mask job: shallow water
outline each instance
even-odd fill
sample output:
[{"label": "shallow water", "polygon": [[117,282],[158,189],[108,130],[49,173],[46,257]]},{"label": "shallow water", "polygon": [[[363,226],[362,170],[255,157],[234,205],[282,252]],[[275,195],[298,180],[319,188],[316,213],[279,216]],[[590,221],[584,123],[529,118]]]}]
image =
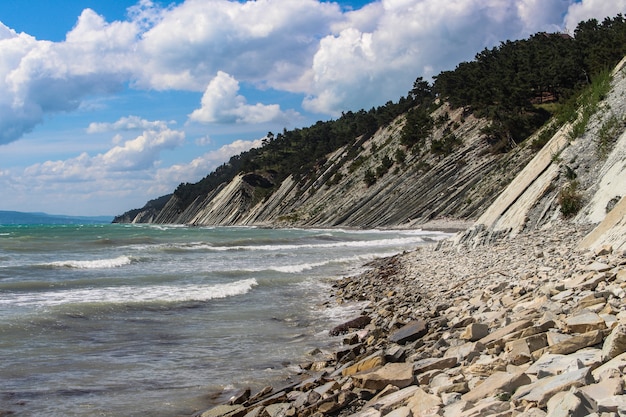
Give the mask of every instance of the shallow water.
[{"label": "shallow water", "polygon": [[288,376],[290,363],[298,363],[312,347],[328,344],[327,330],[350,314],[342,309],[321,308],[329,293],[329,280],[356,272],[365,262],[446,237],[442,233],[414,231],[365,231],[308,229],[208,228],[138,225],[30,225],[26,226],[0,226],[0,411],[12,411],[20,415],[75,416],[170,416],[190,413],[211,403],[210,394],[233,388],[249,386],[258,388]]}]

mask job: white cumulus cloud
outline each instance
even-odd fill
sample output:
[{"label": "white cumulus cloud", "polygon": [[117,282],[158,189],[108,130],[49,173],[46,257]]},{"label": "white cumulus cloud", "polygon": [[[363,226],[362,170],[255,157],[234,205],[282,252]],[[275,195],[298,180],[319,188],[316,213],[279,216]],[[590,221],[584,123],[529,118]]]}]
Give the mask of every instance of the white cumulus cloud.
[{"label": "white cumulus cloud", "polygon": [[158,120],[156,121],[151,121],[132,115],[131,116],[123,117],[112,123],[100,122],[102,123],[96,122],[90,123],[87,129],[87,133],[98,133],[114,131],[141,130],[162,130],[167,129],[168,122]]},{"label": "white cumulus cloud", "polygon": [[591,19],[596,19],[601,22],[606,17],[613,17],[619,13],[626,14],[626,0],[613,0],[609,1],[603,0],[582,0],[582,1],[571,4],[565,18],[565,26],[567,30],[573,32],[579,22]]},{"label": "white cumulus cloud", "polygon": [[216,76],[208,85],[201,100],[201,108],[194,110],[189,116],[189,120],[204,123],[262,123],[272,121],[276,121],[289,118],[286,114],[280,110],[280,106],[276,104],[266,105],[259,103],[253,105],[247,104],[247,100],[242,96],[238,94],[240,88],[239,83],[234,77],[224,72],[219,71]]}]

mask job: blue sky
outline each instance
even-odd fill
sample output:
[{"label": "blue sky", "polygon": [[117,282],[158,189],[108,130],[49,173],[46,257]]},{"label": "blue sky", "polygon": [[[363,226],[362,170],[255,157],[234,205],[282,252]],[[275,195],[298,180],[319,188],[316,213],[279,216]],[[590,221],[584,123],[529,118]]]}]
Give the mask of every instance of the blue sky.
[{"label": "blue sky", "polygon": [[504,40],[522,38],[538,31],[572,31],[580,20],[626,13],[626,0],[387,0],[365,1],[271,0],[243,1],[217,0],[140,1],[122,0],[1,0],[0,9],[0,210],[38,211],[78,215],[114,215],[143,205],[147,200],[170,192],[181,182],[196,182],[233,155],[258,145],[268,131],[277,132],[336,117],[343,111],[375,107],[406,94],[418,76],[431,77]]}]

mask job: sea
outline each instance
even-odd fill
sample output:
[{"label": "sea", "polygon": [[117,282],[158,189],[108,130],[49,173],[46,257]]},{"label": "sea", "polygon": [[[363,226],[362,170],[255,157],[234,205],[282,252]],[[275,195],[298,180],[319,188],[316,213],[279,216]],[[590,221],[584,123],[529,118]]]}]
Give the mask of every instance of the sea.
[{"label": "sea", "polygon": [[253,391],[289,380],[316,347],[328,348],[339,341],[327,335],[330,328],[358,314],[358,306],[338,305],[332,298],[332,283],[339,278],[360,273],[367,262],[444,239],[448,233],[416,230],[280,229],[244,227],[202,227],[114,224],[12,224],[0,226],[0,416],[9,413],[18,416],[184,416],[223,401],[235,391],[249,386]]}]

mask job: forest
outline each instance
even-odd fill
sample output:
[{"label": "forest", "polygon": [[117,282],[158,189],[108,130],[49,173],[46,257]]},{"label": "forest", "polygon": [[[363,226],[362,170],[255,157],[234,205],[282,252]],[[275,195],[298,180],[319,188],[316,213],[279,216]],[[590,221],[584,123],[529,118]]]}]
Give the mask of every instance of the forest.
[{"label": "forest", "polygon": [[[271,176],[277,184],[291,174],[297,180],[324,162],[325,155],[362,137],[360,143],[403,113],[407,119],[402,132],[402,143],[408,152],[414,152],[421,147],[435,124],[429,113],[444,101],[490,120],[490,126],[483,131],[493,153],[506,152],[520,143],[555,115],[565,119],[573,117],[571,112],[564,116],[564,109],[572,109],[578,97],[584,89],[618,63],[626,53],[626,19],[620,14],[613,18],[607,18],[600,22],[594,19],[579,23],[572,36],[561,33],[537,33],[527,39],[503,42],[496,47],[479,52],[473,61],[460,63],[454,70],[444,71],[434,77],[432,84],[419,76],[405,97],[372,109],[344,112],[337,120],[320,121],[309,127],[283,131],[276,134],[268,132],[262,147],[249,150],[233,157],[197,183],[181,183],[175,191],[181,211],[199,196],[203,196],[240,173],[261,172]],[[456,137],[431,145],[431,151],[445,153],[456,143]],[[167,203],[168,195],[147,203],[158,209]]]}]

